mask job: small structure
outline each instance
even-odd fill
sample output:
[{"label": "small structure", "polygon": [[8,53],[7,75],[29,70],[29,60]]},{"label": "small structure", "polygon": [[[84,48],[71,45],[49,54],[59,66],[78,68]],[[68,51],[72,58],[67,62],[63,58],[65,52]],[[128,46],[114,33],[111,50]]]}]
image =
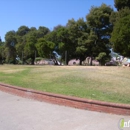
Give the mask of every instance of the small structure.
[{"label": "small structure", "polygon": [[80,61],[81,60],[77,59],[79,60],[73,59],[69,61],[68,64],[68,65],[72,66],[73,65],[79,65]]},{"label": "small structure", "polygon": [[34,63],[36,65],[54,65],[54,62],[51,60],[47,59],[44,59],[40,60]]},{"label": "small structure", "polygon": [[126,58],[124,58],[123,62],[122,60],[122,65],[125,66],[130,67],[130,59]]}]

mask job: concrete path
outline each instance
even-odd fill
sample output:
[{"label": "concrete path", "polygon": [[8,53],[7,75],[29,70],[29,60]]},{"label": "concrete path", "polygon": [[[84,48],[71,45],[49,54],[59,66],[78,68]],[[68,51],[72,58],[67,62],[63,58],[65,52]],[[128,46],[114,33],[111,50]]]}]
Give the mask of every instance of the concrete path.
[{"label": "concrete path", "polygon": [[119,119],[123,118],[126,120],[130,120],[130,117],[126,116],[113,115],[109,114],[94,112],[85,110],[81,110],[63,106],[60,106],[43,102],[41,102],[34,100],[24,98],[16,96],[6,93],[0,91],[0,130],[119,130],[118,125]]}]

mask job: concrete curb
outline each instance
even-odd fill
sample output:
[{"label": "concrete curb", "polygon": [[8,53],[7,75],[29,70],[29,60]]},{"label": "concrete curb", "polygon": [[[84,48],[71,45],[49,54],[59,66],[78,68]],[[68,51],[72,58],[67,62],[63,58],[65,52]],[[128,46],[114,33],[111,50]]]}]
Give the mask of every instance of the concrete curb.
[{"label": "concrete curb", "polygon": [[58,94],[54,94],[46,92],[36,91],[31,89],[27,89],[15,86],[5,84],[1,83],[0,84],[0,90],[6,92],[17,95],[23,97],[34,99],[41,101],[43,101],[53,103],[55,104],[67,106],[76,108],[89,110],[94,111],[109,113],[123,115],[130,115],[130,105],[123,104],[111,103],[99,101],[93,100],[89,100],[82,98],[73,97],[69,96],[65,96]]}]

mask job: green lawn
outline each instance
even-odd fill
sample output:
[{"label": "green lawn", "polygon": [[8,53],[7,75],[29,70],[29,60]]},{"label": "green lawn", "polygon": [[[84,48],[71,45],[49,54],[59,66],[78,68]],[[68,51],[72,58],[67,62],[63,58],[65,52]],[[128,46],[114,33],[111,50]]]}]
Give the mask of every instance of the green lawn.
[{"label": "green lawn", "polygon": [[86,98],[89,99],[94,99],[104,101],[123,103],[130,104],[130,68],[126,67],[125,68],[121,67],[102,67],[92,66],[94,67],[86,66],[32,66],[12,65],[0,65],[0,82],[18,86],[26,88],[29,88],[46,92],[58,93],[59,94],[68,95]]}]

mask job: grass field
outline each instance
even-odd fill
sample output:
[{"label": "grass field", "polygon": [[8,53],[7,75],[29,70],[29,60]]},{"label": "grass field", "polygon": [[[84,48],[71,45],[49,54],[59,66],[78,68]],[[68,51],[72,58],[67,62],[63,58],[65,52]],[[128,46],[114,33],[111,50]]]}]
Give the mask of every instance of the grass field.
[{"label": "grass field", "polygon": [[120,67],[102,67],[92,66],[94,67],[88,66],[38,66],[6,65],[1,65],[0,68],[0,82],[18,86],[26,88],[29,88],[46,92],[58,93],[59,94],[74,96],[90,99],[94,99],[98,100],[111,102],[122,103],[130,104],[130,68],[124,67],[126,68]]}]

